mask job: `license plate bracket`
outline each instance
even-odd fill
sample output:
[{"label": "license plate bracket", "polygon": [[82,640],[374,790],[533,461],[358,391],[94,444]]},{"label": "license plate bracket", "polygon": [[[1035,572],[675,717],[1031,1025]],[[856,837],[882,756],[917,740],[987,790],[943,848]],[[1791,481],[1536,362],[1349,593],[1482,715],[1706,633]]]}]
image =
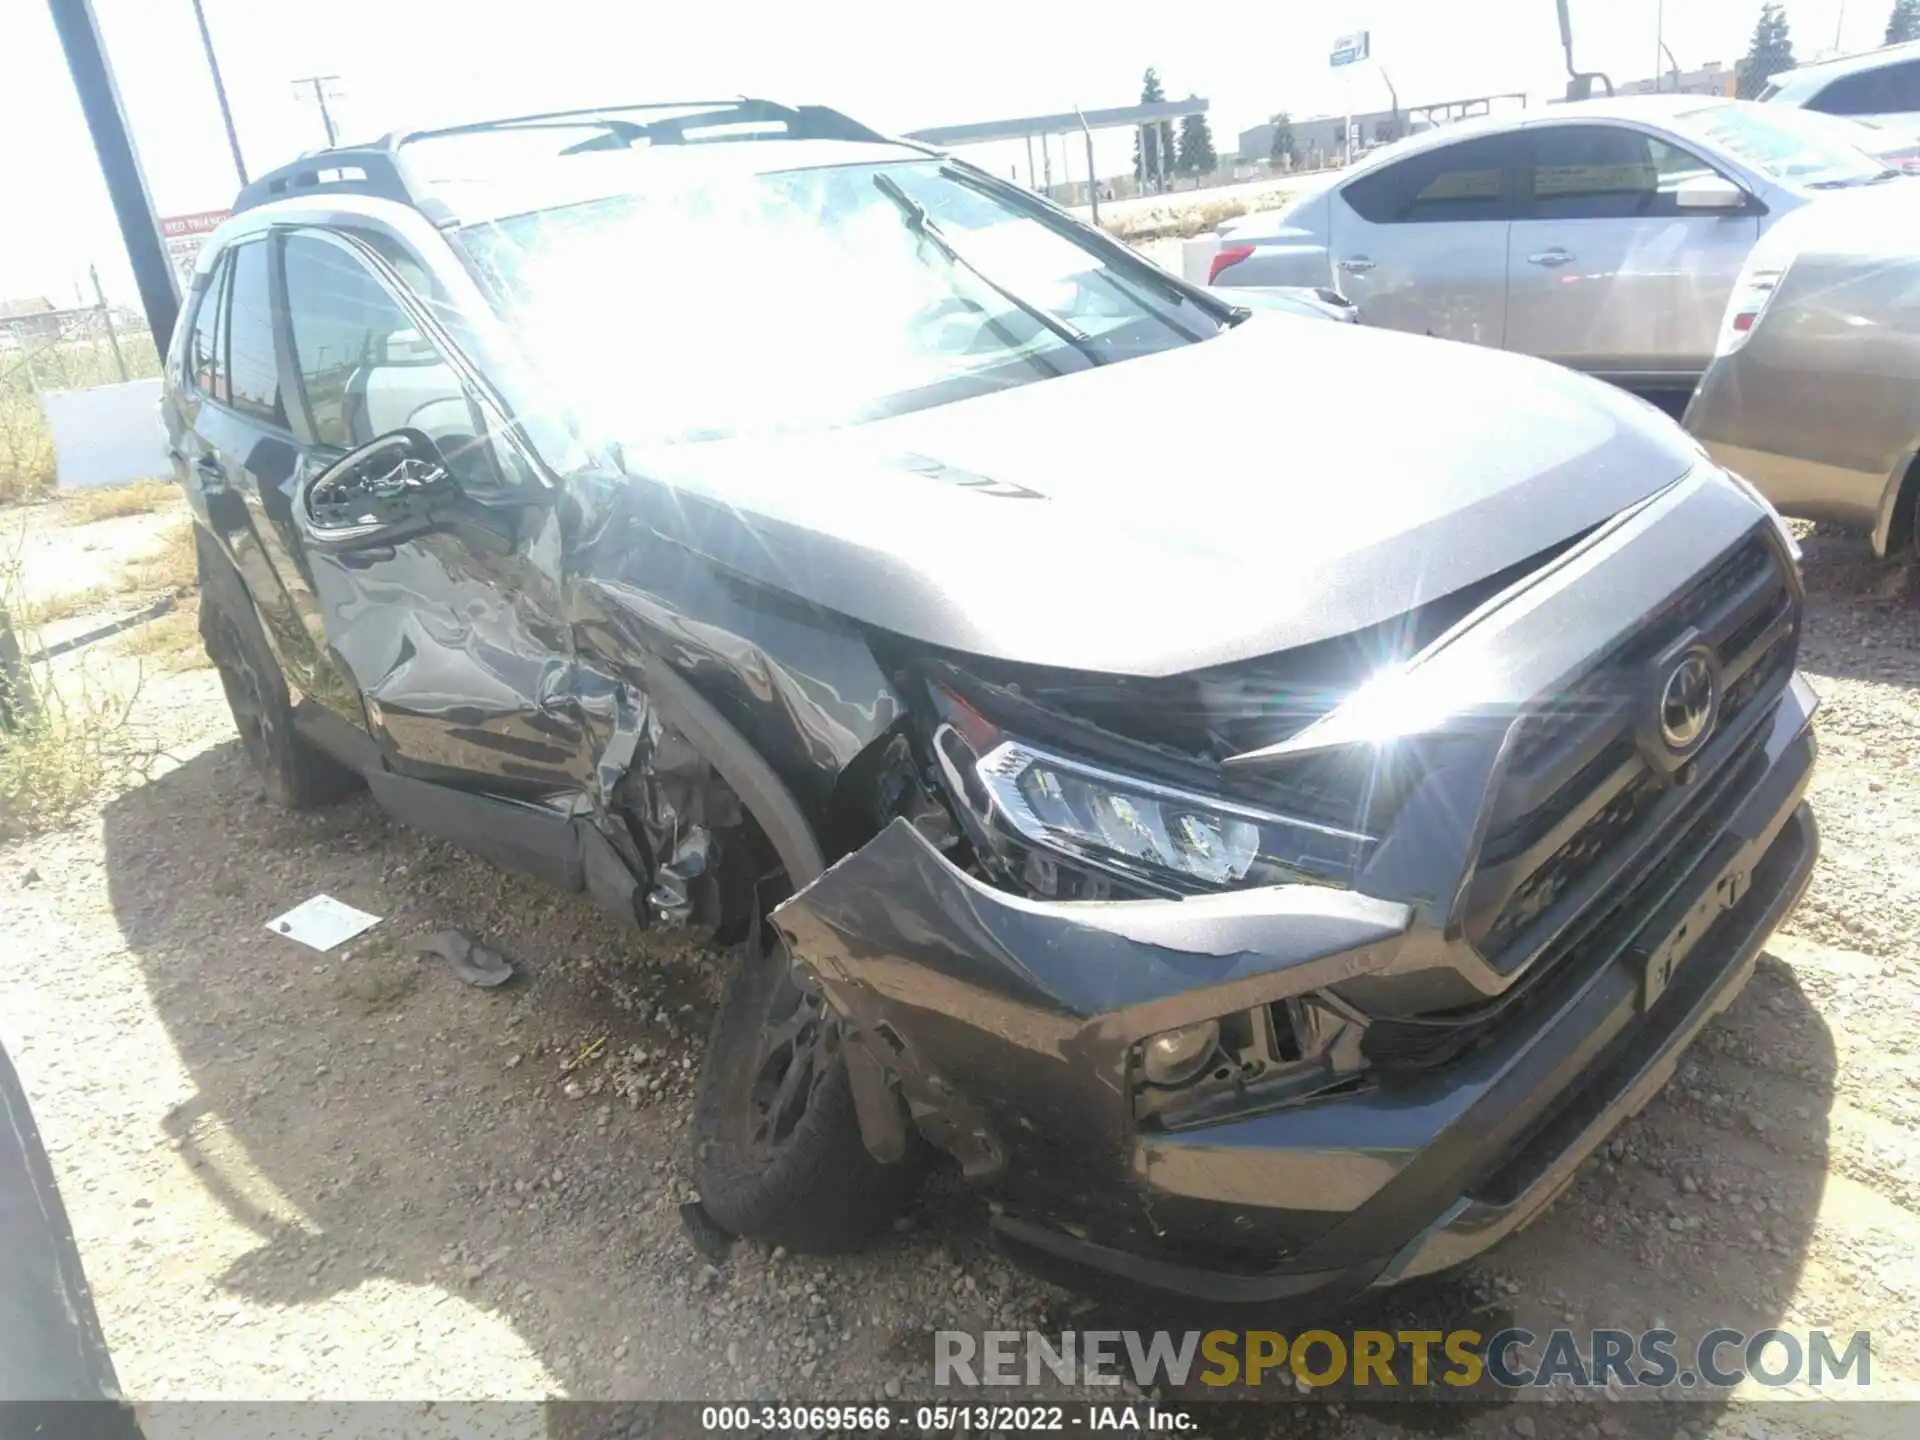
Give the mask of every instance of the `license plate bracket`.
[{"label": "license plate bracket", "polygon": [[1640,1008],[1647,1011],[1660,999],[1689,953],[1722,913],[1736,905],[1749,889],[1750,877],[1737,865],[1722,872],[1678,918],[1667,925],[1653,944],[1633,946],[1641,967]]}]

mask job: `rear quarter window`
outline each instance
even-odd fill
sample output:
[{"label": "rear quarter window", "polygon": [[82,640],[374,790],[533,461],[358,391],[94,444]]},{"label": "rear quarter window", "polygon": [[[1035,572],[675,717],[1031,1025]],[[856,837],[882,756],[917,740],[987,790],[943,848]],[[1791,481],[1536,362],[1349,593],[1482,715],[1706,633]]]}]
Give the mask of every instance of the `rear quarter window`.
[{"label": "rear quarter window", "polygon": [[1473,222],[1511,219],[1508,172],[1514,150],[1510,136],[1489,136],[1436,147],[1403,159],[1349,183],[1341,192],[1348,205],[1361,217],[1376,224]]}]

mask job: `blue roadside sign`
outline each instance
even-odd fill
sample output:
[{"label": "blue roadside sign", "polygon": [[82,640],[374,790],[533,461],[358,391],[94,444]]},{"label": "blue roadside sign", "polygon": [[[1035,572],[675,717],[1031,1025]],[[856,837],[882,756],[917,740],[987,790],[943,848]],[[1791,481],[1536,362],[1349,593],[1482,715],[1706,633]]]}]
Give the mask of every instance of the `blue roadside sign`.
[{"label": "blue roadside sign", "polygon": [[1336,68],[1362,62],[1370,57],[1370,31],[1361,31],[1337,37],[1330,58],[1330,65]]}]

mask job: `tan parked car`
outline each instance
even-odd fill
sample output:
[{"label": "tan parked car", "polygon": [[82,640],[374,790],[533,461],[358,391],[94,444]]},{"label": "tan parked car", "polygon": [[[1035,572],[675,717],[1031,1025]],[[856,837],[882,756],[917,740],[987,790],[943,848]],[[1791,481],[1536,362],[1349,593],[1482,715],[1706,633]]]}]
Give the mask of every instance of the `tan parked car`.
[{"label": "tan parked car", "polygon": [[1876,555],[1916,553],[1916,511],[1920,509],[1920,231],[1920,185],[1903,184],[1841,196],[1787,217],[1754,248],[1739,278],[1723,319],[1717,353],[1691,400],[1684,423],[1719,463],[1748,478],[1782,513],[1869,525]]}]

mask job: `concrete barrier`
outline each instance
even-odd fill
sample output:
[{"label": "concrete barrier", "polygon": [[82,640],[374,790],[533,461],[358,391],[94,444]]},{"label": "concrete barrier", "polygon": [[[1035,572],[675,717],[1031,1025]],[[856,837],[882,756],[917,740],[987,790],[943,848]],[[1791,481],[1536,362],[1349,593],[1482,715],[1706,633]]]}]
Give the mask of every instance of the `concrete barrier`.
[{"label": "concrete barrier", "polygon": [[158,410],[162,382],[156,377],[78,390],[45,392],[40,398],[42,410],[54,444],[58,486],[61,490],[122,484],[144,478],[170,476],[171,469]]},{"label": "concrete barrier", "polygon": [[1181,260],[1181,271],[1183,278],[1194,284],[1206,284],[1211,263],[1221,244],[1219,237],[1211,232],[1185,239],[1182,243]]}]

